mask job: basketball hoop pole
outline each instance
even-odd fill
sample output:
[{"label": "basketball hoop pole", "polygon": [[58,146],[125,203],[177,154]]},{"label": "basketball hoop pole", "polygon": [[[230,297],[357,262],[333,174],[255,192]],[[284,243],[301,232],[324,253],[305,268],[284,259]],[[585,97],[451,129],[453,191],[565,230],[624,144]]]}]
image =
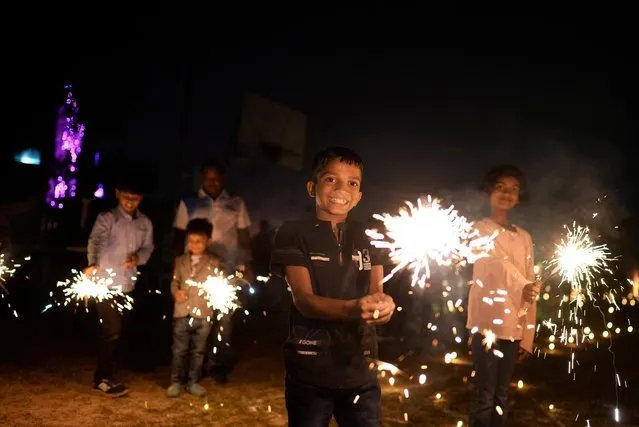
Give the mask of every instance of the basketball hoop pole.
[{"label": "basketball hoop pole", "polygon": [[187,190],[187,186],[190,191],[192,183],[187,181],[188,177],[185,168],[185,154],[190,146],[189,141],[193,104],[193,96],[195,88],[195,80],[193,77],[195,65],[195,53],[193,48],[187,50],[186,57],[184,62],[182,84],[183,88],[182,93],[182,98],[178,129],[178,139],[175,143],[175,157],[179,170],[179,184],[178,191],[179,195]]}]

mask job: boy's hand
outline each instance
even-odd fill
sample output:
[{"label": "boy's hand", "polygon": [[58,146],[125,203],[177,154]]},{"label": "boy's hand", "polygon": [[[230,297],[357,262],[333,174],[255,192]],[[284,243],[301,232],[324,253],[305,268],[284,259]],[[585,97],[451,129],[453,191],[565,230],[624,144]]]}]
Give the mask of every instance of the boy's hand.
[{"label": "boy's hand", "polygon": [[532,304],[536,299],[540,292],[541,286],[541,282],[537,282],[535,283],[530,283],[525,286],[522,293],[522,297],[525,302]]},{"label": "boy's hand", "polygon": [[174,298],[177,303],[181,303],[185,301],[186,299],[186,295],[184,290],[179,290],[175,292]]},{"label": "boy's hand", "polygon": [[124,269],[125,268],[133,268],[137,266],[139,260],[139,256],[136,254],[132,254],[127,258],[123,264]]},{"label": "boy's hand", "polygon": [[99,269],[99,265],[91,265],[84,269],[83,272],[85,275],[86,276],[90,278],[91,277],[96,274],[97,270]]},{"label": "boy's hand", "polygon": [[373,321],[367,322],[376,325],[380,325],[388,323],[394,313],[396,306],[393,299],[389,295],[382,293],[375,294],[378,298],[378,306],[377,310],[373,312]]},{"label": "boy's hand", "polygon": [[[90,279],[96,274],[99,269],[99,265],[95,264],[97,265],[93,265],[89,266],[83,270],[84,275],[88,278]],[[84,300],[85,306],[88,306],[88,297],[84,297],[83,302]]]},{"label": "boy's hand", "polygon": [[376,293],[374,294],[365,296],[359,299],[357,305],[358,311],[361,319],[365,321],[369,324],[380,325],[387,323],[390,319],[395,309],[395,303],[391,297],[382,293]]}]

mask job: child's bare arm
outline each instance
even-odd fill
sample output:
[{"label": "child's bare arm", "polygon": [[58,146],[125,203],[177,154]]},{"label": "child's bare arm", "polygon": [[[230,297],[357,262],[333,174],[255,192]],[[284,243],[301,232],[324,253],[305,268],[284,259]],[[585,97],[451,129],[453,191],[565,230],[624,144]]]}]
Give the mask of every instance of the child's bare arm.
[{"label": "child's bare arm", "polygon": [[375,299],[378,303],[378,307],[373,314],[373,320],[369,321],[369,323],[381,325],[389,322],[396,308],[394,301],[390,295],[384,294],[383,284],[384,272],[382,265],[373,265],[371,269],[369,295],[375,295]]},{"label": "child's bare arm", "polygon": [[301,314],[307,317],[334,320],[342,320],[359,318],[358,299],[346,300],[334,299],[315,295],[312,290],[310,274],[306,267],[296,266],[286,266],[285,271],[286,279],[291,288],[294,304]]},{"label": "child's bare arm", "polygon": [[336,299],[315,295],[312,290],[310,274],[306,267],[296,266],[285,266],[286,279],[291,288],[294,305],[304,317],[333,320],[361,319],[371,324],[385,323],[395,308],[391,298],[379,293],[368,295],[361,298],[348,300]]}]

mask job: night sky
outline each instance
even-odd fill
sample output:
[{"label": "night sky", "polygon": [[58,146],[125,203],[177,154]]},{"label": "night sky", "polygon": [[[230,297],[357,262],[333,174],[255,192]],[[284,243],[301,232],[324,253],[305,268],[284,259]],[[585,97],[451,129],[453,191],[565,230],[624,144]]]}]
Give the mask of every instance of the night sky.
[{"label": "night sky", "polygon": [[[39,147],[47,157],[52,153],[56,108],[63,99],[63,84],[74,83],[83,121],[87,124],[85,151],[101,151],[115,162],[129,161],[160,177],[156,194],[172,198],[181,190],[166,181],[180,181],[181,171],[191,172],[203,157],[225,151],[237,126],[242,93],[249,90],[305,112],[309,121],[306,164],[315,151],[328,145],[345,145],[357,150],[366,161],[363,212],[391,208],[402,200],[429,193],[445,196],[480,214],[474,190],[486,169],[501,162],[516,163],[528,176],[535,198],[521,216],[531,227],[550,216],[567,218],[580,210],[589,210],[597,197],[608,193],[612,225],[636,208],[631,170],[634,160],[630,148],[636,137],[637,64],[626,44],[633,38],[626,18],[582,20],[577,24],[541,18],[458,18],[442,21],[431,16],[414,24],[408,13],[391,18],[335,19],[317,16],[314,24],[299,21],[296,29],[263,24],[225,22],[223,15],[210,19],[131,18],[127,21],[86,22],[75,30],[83,35],[76,46],[61,50],[60,39],[41,37],[25,59],[16,60],[8,90],[13,103],[13,135],[5,150]],[[261,192],[283,191],[303,197],[303,175],[285,175],[288,188],[282,188],[282,177],[261,182]],[[238,191],[255,185],[237,181]],[[16,58],[24,58],[19,47],[14,47]]]}]

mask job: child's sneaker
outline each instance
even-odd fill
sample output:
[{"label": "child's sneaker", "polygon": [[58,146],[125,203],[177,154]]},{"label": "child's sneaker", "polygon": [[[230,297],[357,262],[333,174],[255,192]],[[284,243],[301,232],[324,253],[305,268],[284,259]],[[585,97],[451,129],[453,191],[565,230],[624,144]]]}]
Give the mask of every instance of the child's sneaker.
[{"label": "child's sneaker", "polygon": [[118,397],[126,395],[128,391],[127,387],[121,384],[113,384],[110,380],[104,379],[99,383],[94,385],[94,389],[98,391],[105,396],[110,397]]},{"label": "child's sneaker", "polygon": [[175,383],[170,385],[166,392],[167,397],[172,398],[177,397],[180,395],[181,391],[181,384],[179,383]]},{"label": "child's sneaker", "polygon": [[206,394],[206,390],[198,383],[192,383],[187,386],[187,391],[191,394],[198,397],[204,397]]}]

